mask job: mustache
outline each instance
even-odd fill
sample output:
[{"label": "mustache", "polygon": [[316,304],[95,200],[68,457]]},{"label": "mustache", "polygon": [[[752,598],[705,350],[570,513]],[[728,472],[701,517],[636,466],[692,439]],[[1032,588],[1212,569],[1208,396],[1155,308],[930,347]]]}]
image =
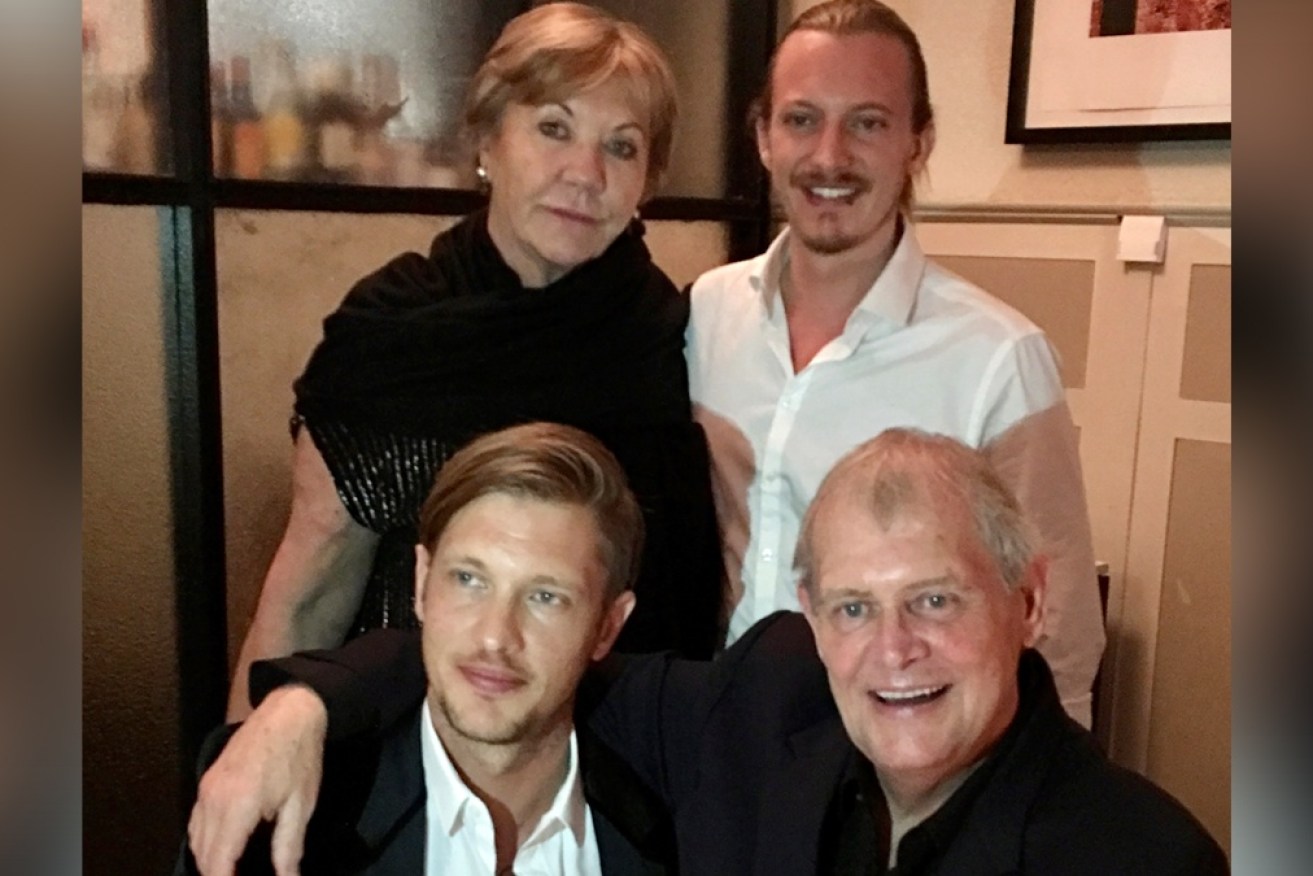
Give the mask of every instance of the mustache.
[{"label": "mustache", "polygon": [[523,679],[528,679],[531,675],[526,666],[502,653],[485,649],[481,649],[474,653],[463,656],[458,662],[462,664],[471,664],[505,671]]},{"label": "mustache", "polygon": [[852,188],[858,193],[862,193],[870,189],[872,185],[871,181],[866,177],[850,171],[828,171],[812,168],[805,168],[793,172],[790,176],[790,182],[792,186],[804,188],[825,187],[833,187]]}]

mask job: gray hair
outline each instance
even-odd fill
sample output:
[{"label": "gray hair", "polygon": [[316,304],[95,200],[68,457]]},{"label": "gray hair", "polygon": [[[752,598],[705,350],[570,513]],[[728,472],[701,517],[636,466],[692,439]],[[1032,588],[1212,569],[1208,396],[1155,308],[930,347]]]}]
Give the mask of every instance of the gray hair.
[{"label": "gray hair", "polygon": [[794,561],[800,582],[814,595],[815,581],[814,528],[821,509],[839,497],[865,498],[875,523],[887,530],[898,517],[917,509],[939,509],[957,507],[967,511],[974,522],[979,543],[993,560],[1008,591],[1016,590],[1035,556],[1034,537],[1013,494],[983,454],[950,437],[907,428],[894,428],[883,432],[846,454],[825,477],[804,517]]}]

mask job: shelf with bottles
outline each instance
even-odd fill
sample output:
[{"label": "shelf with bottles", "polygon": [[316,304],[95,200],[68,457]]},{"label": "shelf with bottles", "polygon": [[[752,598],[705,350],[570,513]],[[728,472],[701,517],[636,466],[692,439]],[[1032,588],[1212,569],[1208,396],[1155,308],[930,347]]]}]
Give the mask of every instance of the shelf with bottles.
[{"label": "shelf with bottles", "polygon": [[[151,64],[146,31],[124,33],[121,17],[107,17],[103,23],[95,17],[83,17],[81,30],[82,50],[81,86],[82,90],[82,159],[84,171],[145,175],[169,174],[171,165],[167,148],[167,132],[161,129],[162,120],[167,119],[167,102],[156,68]],[[119,46],[117,54],[105,50],[107,43]]]},{"label": "shelf with bottles", "polygon": [[404,187],[474,188],[473,159],[454,133],[417,129],[405,112],[411,97],[402,93],[400,63],[389,53],[321,52],[302,60],[293,42],[279,38],[261,43],[256,64],[250,54],[237,54],[212,62],[210,76],[214,176],[222,178]]},{"label": "shelf with bottles", "polygon": [[[506,21],[532,4],[519,0],[362,0],[350,3],[270,4],[252,0],[83,0],[83,24],[101,10],[113,25],[84,35],[83,78],[84,202],[190,204],[200,207],[454,213],[481,201],[470,147],[459,134],[464,88]],[[630,0],[589,0],[641,25],[668,53],[680,95],[679,131],[661,189],[644,211],[665,218],[758,222],[766,194],[749,138],[742,136],[742,117],[758,83],[773,33],[773,0],[664,0],[659,4],[635,4]],[[136,30],[135,43],[123,35]]]}]

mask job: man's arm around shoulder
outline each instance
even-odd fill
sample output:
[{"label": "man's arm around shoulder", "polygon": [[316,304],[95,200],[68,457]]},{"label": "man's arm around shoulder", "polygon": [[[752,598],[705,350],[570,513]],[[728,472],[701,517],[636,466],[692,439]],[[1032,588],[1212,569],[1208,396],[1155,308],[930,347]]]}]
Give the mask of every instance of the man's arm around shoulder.
[{"label": "man's arm around shoulder", "polygon": [[290,876],[299,872],[306,828],[315,806],[322,774],[322,759],[327,717],[322,701],[303,686],[286,686],[271,693],[249,719],[234,732],[216,761],[202,776],[188,826],[188,840],[199,871],[206,876],[229,876],[234,873],[252,835],[263,822],[272,822],[271,855],[277,876]]},{"label": "man's arm around shoulder", "polygon": [[273,821],[272,853],[275,870],[280,876],[297,873],[304,846],[306,828],[315,807],[321,781],[325,739],[344,740],[391,726],[410,712],[423,697],[426,688],[418,633],[382,629],[357,638],[340,649],[306,652],[252,666],[251,693],[258,706],[202,778],[188,828],[189,841],[203,876],[230,876],[253,832],[264,821]]}]

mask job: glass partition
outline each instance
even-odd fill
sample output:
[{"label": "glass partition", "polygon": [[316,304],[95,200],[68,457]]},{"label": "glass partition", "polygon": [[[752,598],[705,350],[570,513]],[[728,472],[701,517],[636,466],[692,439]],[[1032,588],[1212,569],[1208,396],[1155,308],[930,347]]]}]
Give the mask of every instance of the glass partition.
[{"label": "glass partition", "polygon": [[473,161],[458,137],[460,106],[466,83],[505,22],[526,5],[508,0],[357,0],[351,3],[273,4],[257,0],[215,0],[209,8],[215,176],[231,178],[401,186],[474,187]]},{"label": "glass partition", "polygon": [[[230,178],[474,189],[473,158],[459,136],[460,110],[466,84],[505,23],[532,4],[502,0],[357,0],[351,3],[273,4],[257,0],[213,0],[209,12],[215,176]],[[742,133],[740,119],[727,119],[731,4],[725,0],[667,0],[657,3],[628,0],[600,0],[593,4],[639,24],[662,46],[672,61],[680,93],[681,118],[667,184],[659,194],[719,198],[744,193],[726,191],[727,144]]]}]

